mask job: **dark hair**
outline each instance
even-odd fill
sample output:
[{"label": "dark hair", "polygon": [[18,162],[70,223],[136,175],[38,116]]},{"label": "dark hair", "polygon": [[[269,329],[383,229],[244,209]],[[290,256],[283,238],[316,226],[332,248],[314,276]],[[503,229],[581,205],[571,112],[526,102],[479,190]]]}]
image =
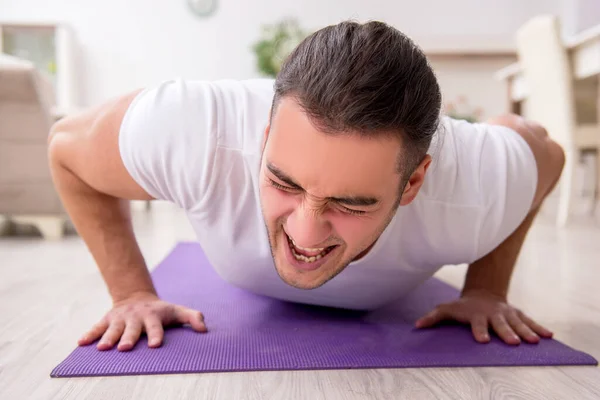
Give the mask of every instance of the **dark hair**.
[{"label": "dark hair", "polygon": [[441,93],[436,77],[424,54],[411,39],[396,29],[382,22],[369,22],[362,24],[352,21],[347,21],[318,30],[302,41],[285,60],[274,84],[273,115],[280,99],[285,96],[293,96],[315,125],[326,133],[356,133],[366,136],[384,133],[400,135],[403,150],[398,168],[406,180],[423,158],[438,127],[441,104]]}]

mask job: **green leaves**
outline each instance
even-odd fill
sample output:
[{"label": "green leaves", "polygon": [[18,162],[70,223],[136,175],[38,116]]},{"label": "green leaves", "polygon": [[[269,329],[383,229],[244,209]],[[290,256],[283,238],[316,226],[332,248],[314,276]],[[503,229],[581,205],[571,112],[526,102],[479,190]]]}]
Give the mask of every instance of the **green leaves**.
[{"label": "green leaves", "polygon": [[256,65],[259,71],[264,75],[274,77],[278,74],[284,61],[295,48],[307,35],[299,26],[298,22],[294,19],[289,18],[278,23],[263,26],[261,38],[251,47],[256,56]]}]

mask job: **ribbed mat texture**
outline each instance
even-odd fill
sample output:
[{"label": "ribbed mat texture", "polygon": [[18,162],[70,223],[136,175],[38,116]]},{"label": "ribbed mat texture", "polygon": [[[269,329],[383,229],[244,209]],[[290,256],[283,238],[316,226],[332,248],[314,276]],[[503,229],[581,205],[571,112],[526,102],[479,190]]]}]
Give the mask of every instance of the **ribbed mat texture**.
[{"label": "ribbed mat texture", "polygon": [[50,373],[54,377],[98,376],[269,370],[344,369],[371,368],[504,366],[597,365],[597,361],[589,355],[571,348],[555,340],[543,340],[537,345],[522,344],[516,347],[505,344],[494,336],[490,344],[478,344],[473,339],[469,327],[456,324],[446,324],[432,329],[418,330],[413,327],[416,320],[438,304],[457,297],[459,291],[434,278],[400,301],[372,312],[360,312],[294,304],[251,294],[226,283],[213,271],[197,243],[179,243],[152,273],[159,295],[165,300],[195,308],[204,312],[209,332],[204,334],[195,333],[188,326],[167,329],[163,346],[156,349],[148,349],[145,335],[131,352],[98,351],[94,345],[77,348]]}]

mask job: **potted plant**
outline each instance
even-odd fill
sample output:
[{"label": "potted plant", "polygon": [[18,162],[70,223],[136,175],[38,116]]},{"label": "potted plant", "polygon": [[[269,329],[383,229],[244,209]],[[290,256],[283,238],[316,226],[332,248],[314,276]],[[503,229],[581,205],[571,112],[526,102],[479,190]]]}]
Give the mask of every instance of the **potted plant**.
[{"label": "potted plant", "polygon": [[293,50],[307,35],[300,27],[296,19],[288,18],[276,23],[262,26],[262,34],[258,41],[253,44],[252,49],[256,57],[257,67],[261,74],[271,77],[276,77],[284,60]]}]

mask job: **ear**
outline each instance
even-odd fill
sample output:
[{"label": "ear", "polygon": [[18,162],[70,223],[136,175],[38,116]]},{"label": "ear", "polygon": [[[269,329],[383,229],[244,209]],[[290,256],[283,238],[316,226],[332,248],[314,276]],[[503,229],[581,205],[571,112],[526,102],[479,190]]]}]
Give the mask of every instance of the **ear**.
[{"label": "ear", "polygon": [[264,151],[269,134],[270,130],[270,123],[268,123],[265,129],[263,137],[262,146],[261,150]]},{"label": "ear", "polygon": [[414,199],[417,195],[424,181],[426,173],[431,163],[432,159],[430,155],[426,155],[422,161],[412,174],[407,183],[401,198],[400,205],[402,206],[410,204]]}]

